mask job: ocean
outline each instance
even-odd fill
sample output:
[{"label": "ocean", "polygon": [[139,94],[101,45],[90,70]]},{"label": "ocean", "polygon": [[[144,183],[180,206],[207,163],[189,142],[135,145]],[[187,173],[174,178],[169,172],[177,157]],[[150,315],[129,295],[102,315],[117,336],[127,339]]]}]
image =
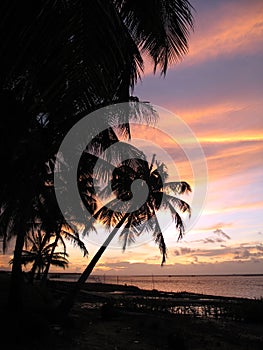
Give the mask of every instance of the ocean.
[{"label": "ocean", "polygon": [[[91,275],[87,282],[94,282],[133,285],[143,289],[151,290],[156,289],[160,291],[173,292],[188,292],[219,296],[234,297],[248,298],[252,299],[257,298],[263,298],[263,275],[213,275],[205,276],[201,275],[187,276],[161,276],[157,275],[151,276],[125,276],[101,275],[99,276]],[[50,278],[66,281],[76,281],[79,276],[78,274],[72,274],[63,273],[59,274],[50,274]]]}]

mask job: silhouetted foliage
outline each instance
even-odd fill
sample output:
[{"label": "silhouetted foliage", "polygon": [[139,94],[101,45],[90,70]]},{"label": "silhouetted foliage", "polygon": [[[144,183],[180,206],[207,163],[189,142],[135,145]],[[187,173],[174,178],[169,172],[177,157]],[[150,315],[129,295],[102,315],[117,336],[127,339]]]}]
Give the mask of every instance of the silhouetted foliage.
[{"label": "silhouetted foliage", "polygon": [[[63,251],[58,252],[54,252],[51,257],[52,249],[54,245],[54,242],[47,241],[43,244],[45,237],[42,232],[39,230],[31,232],[31,235],[27,235],[27,240],[29,241],[28,245],[30,246],[28,250],[22,250],[22,265],[26,266],[29,264],[34,264],[36,261],[36,274],[37,274],[36,278],[39,279],[43,273],[45,268],[49,262],[49,258],[51,258],[51,265],[65,269],[69,263],[68,258],[68,254],[66,253],[65,246]],[[13,259],[11,259],[9,264],[13,264]]]},{"label": "silhouetted foliage", "polygon": [[[175,222],[176,231],[179,232],[178,239],[182,238],[184,231],[184,227],[183,220],[177,211],[190,214],[190,207],[185,201],[173,195],[180,195],[191,191],[190,185],[185,182],[166,182],[168,175],[165,165],[155,161],[155,154],[150,165],[145,159],[138,159],[134,158],[123,161],[112,173],[111,179],[101,192],[105,198],[113,193],[116,198],[110,201],[96,212],[93,217],[108,228],[112,230],[107,237],[105,241],[93,257],[79,278],[71,292],[69,293],[59,306],[59,312],[63,315],[67,315],[72,307],[81,288],[88,278],[104,252],[117,233],[123,242],[123,250],[128,245],[134,242],[137,237],[146,232],[152,232],[154,240],[158,245],[162,255],[162,264],[165,263],[167,252],[165,241],[156,213],[160,209],[169,209]],[[133,187],[136,180],[136,188]],[[147,194],[144,192],[147,188]]]},{"label": "silhouetted foliage", "polygon": [[[0,65],[1,141],[0,154],[4,170],[0,188],[0,205],[1,211],[0,234],[3,238],[4,249],[11,237],[17,235],[14,257],[12,286],[13,294],[9,299],[14,300],[17,296],[22,263],[21,256],[28,227],[36,221],[35,209],[43,199],[47,201],[49,196],[43,195],[52,188],[55,155],[63,138],[73,125],[86,114],[102,106],[118,102],[128,101],[132,89],[143,69],[142,52],[153,61],[154,69],[160,68],[161,74],[165,74],[169,64],[179,60],[187,51],[187,39],[193,24],[190,5],[187,0],[151,1],[146,3],[142,1],[112,0],[102,0],[86,1],[82,0],[54,1],[47,0],[33,1],[2,0],[0,4]],[[47,224],[61,224],[61,216],[57,208],[54,212],[48,210],[48,218],[40,218]],[[109,138],[118,140],[113,130],[110,129],[103,134],[102,141],[107,145]],[[120,128],[126,136],[130,136],[129,120],[124,120]],[[92,200],[91,209],[96,209]]]}]

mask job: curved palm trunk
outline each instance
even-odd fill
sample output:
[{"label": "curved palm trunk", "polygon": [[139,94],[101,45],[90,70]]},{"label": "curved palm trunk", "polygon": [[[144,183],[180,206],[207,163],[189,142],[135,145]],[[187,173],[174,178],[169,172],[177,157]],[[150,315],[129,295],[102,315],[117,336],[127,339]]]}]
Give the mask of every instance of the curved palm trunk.
[{"label": "curved palm trunk", "polygon": [[76,283],[74,287],[66,297],[61,303],[58,308],[59,313],[64,316],[67,315],[73,306],[76,298],[84,284],[90,275],[94,268],[97,263],[108,246],[128,217],[130,213],[126,213],[109,235],[92,259],[80,277]]},{"label": "curved palm trunk", "polygon": [[19,311],[23,308],[23,286],[22,263],[22,252],[24,244],[25,234],[26,230],[21,230],[21,231],[17,236],[15,247],[13,260],[11,277],[8,301],[9,306],[12,310]]},{"label": "curved palm trunk", "polygon": [[60,237],[61,226],[63,225],[60,225],[57,231],[55,241],[54,241],[52,249],[48,259],[48,262],[45,268],[42,279],[41,284],[44,286],[47,280],[48,273],[50,268],[52,259]]}]

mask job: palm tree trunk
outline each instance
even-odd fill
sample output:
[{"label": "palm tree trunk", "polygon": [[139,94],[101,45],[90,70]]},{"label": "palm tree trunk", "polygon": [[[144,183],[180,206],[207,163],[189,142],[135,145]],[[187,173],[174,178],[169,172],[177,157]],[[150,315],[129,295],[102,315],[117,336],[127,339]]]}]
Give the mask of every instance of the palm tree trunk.
[{"label": "palm tree trunk", "polygon": [[38,280],[39,281],[41,277],[41,268],[39,265],[38,270],[36,276],[36,280]]},{"label": "palm tree trunk", "polygon": [[23,286],[22,263],[22,252],[24,244],[25,232],[26,231],[22,229],[20,233],[17,236],[15,247],[13,260],[11,277],[9,294],[8,298],[8,302],[9,306],[12,310],[18,311],[22,310],[23,306]]},{"label": "palm tree trunk", "polygon": [[130,213],[126,213],[109,235],[102,245],[96,253],[76,283],[73,288],[61,303],[58,308],[59,314],[65,316],[67,315],[73,306],[76,298],[80,291],[83,286],[93,270],[95,266],[110,243],[115,236],[118,231],[124,223],[128,217]]},{"label": "palm tree trunk", "polygon": [[46,233],[42,241],[40,246],[38,255],[36,259],[33,264],[32,269],[31,267],[30,274],[29,283],[33,283],[37,268],[39,265],[41,258],[42,251],[50,237],[50,234],[48,233]]},{"label": "palm tree trunk", "polygon": [[54,242],[52,248],[51,252],[48,258],[48,262],[46,266],[42,277],[41,284],[44,285],[46,284],[48,274],[51,264],[52,259],[60,237],[61,227],[63,225],[59,225],[59,227],[56,233],[56,237]]}]

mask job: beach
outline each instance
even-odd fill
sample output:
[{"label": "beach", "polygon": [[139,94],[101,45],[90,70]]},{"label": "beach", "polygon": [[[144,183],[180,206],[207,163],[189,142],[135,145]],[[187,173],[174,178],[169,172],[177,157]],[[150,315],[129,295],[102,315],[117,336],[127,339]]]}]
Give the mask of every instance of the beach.
[{"label": "beach", "polygon": [[232,298],[204,295],[192,293],[176,293],[160,292],[156,290],[145,290],[132,286],[123,286],[115,284],[87,283],[81,292],[68,318],[57,321],[51,317],[51,314],[46,312],[51,299],[56,300],[63,297],[72,287],[72,282],[50,281],[48,286],[50,299],[44,301],[41,310],[37,310],[34,305],[34,299],[39,291],[36,285],[34,297],[29,298],[27,311],[19,318],[9,313],[3,302],[5,294],[6,281],[1,284],[1,306],[3,310],[2,314],[5,321],[2,330],[4,342],[13,349],[71,349],[110,349],[114,350],[129,349],[222,349],[262,349],[263,340],[262,300],[250,300],[242,298]]}]

